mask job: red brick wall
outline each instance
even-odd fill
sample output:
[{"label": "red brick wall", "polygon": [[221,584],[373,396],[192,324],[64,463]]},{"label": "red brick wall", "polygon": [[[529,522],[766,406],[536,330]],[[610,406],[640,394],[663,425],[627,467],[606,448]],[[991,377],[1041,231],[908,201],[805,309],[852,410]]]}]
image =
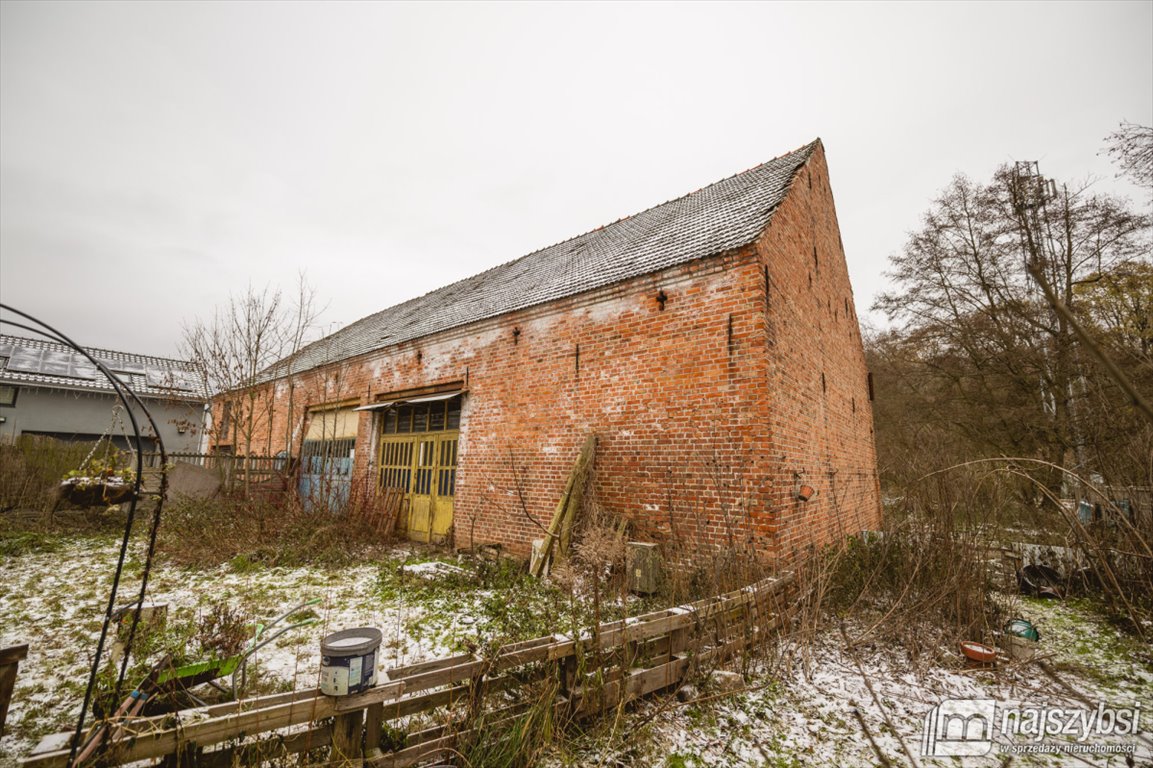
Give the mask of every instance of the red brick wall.
[{"label": "red brick wall", "polygon": [[[859,327],[840,236],[823,148],[819,146],[793,182],[792,189],[757,246],[769,280],[766,338],[772,401],[769,414],[773,459],[773,492],[764,502],[775,511],[774,522],[779,548],[784,555],[810,543],[827,543],[842,535],[877,527],[881,517],[868,378]],[[794,490],[799,481],[814,487],[818,492],[808,503],[796,500]]]},{"label": "red brick wall", "polygon": [[[599,439],[591,498],[606,509],[630,517],[643,537],[676,535],[723,545],[752,538],[766,552],[781,542],[787,549],[875,524],[878,506],[866,372],[822,154],[819,150],[794,182],[794,189],[759,242],[738,251],[383,350],[296,377],[293,389],[295,449],[307,406],[346,401],[369,404],[383,394],[456,382],[466,386],[455,510],[456,545],[495,540],[523,553],[541,533],[524,512],[546,527],[585,435],[594,430]],[[367,472],[375,461],[373,415],[364,412],[357,444],[356,473]],[[290,386],[283,380],[276,385],[278,407],[271,427],[273,451],[284,447]],[[792,499],[796,470],[821,492],[803,505]],[[814,269],[811,252],[815,243],[820,267]]]}]

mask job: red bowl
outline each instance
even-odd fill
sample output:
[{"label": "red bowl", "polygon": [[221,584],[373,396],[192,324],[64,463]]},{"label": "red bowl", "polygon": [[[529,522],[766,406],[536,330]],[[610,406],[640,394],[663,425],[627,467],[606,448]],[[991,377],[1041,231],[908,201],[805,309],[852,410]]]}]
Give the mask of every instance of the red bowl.
[{"label": "red bowl", "polygon": [[968,658],[981,663],[991,663],[996,660],[997,654],[995,649],[986,645],[972,641],[961,641],[959,645],[961,652]]}]

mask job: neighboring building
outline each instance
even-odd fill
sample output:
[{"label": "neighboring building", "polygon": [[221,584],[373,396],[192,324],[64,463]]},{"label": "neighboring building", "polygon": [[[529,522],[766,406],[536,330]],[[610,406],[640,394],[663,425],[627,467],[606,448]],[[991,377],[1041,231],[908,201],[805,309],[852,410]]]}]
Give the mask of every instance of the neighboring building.
[{"label": "neighboring building", "polygon": [[[133,430],[127,416],[117,419],[114,412],[119,401],[110,382],[89,360],[66,345],[51,341],[0,335],[0,439],[11,440],[23,435],[41,435],[69,441],[94,441],[107,434],[124,449]],[[183,361],[98,349],[86,351],[114,372],[142,399],[153,416],[168,452],[199,452],[208,397],[192,365]],[[146,450],[156,449],[155,435],[141,414],[139,420]]]},{"label": "neighboring building", "polygon": [[[722,545],[754,543],[760,550],[781,555],[878,525],[880,514],[868,376],[822,145],[818,141],[736,176],[364,318],[279,364],[259,392],[262,411],[274,414],[259,442],[303,456],[306,471],[324,470],[317,456],[339,456],[335,471],[361,481],[404,488],[409,504],[400,524],[415,539],[469,543],[495,541],[524,553],[550,519],[586,433],[599,438],[589,500],[632,521],[638,536],[675,537]],[[802,485],[816,490],[809,500],[800,500]]]}]

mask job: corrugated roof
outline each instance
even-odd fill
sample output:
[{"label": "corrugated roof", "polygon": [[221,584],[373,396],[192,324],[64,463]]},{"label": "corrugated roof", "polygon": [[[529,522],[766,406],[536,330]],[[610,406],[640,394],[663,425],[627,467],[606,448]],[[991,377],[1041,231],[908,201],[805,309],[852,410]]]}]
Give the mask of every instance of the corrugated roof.
[{"label": "corrugated roof", "polygon": [[[81,390],[114,392],[112,385],[89,360],[66,345],[53,341],[0,334],[0,382],[7,384],[32,385]],[[192,362],[95,348],[84,348],[87,352],[115,373],[139,396],[203,401],[207,398],[203,382]]]},{"label": "corrugated roof", "polygon": [[[793,177],[818,144],[819,139],[799,149],[684,196],[501,265],[362,319],[301,350],[291,363],[293,371],[302,371],[410,340],[584,292],[747,245],[760,235],[784,196]],[[286,360],[269,370],[271,377],[283,373]]]}]

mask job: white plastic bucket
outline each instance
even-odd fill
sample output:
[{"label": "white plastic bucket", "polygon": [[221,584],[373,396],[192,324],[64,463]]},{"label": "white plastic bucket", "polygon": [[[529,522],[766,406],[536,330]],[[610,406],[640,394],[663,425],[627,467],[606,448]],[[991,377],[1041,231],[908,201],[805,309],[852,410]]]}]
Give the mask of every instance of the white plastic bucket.
[{"label": "white plastic bucket", "polygon": [[376,661],[377,652],[382,640],[382,633],[376,628],[365,627],[343,630],[329,635],[322,640],[321,649],[322,654],[320,684],[321,693],[332,696],[344,696],[360,692],[374,686],[377,678]]}]

